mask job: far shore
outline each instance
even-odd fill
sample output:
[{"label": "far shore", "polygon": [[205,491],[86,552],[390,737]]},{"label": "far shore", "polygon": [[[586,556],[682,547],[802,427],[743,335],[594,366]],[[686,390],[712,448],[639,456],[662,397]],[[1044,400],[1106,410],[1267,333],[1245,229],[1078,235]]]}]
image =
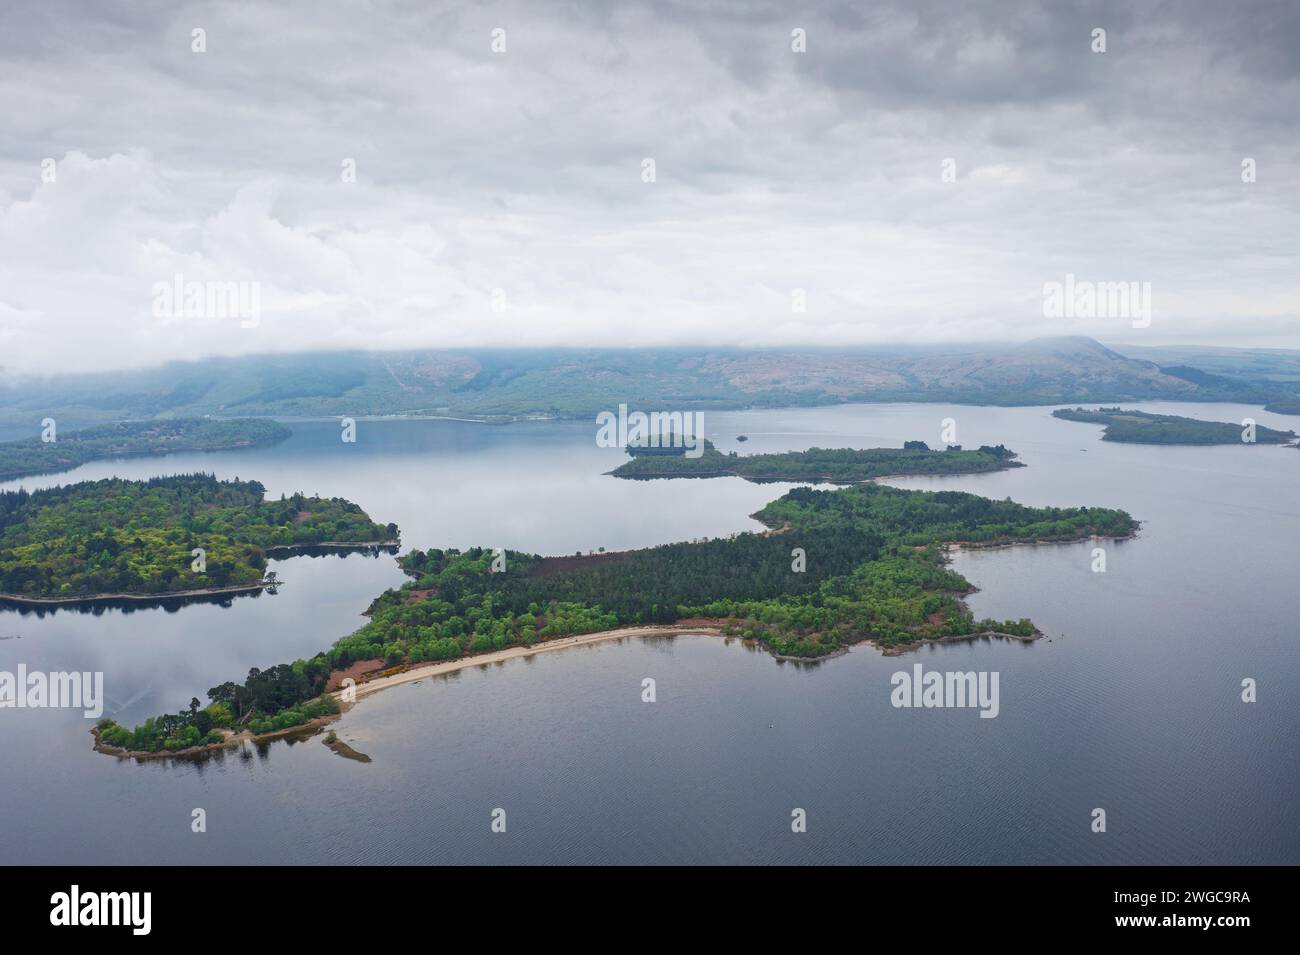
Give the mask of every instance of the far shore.
[{"label": "far shore", "polygon": [[164,457],[177,454],[194,453],[219,453],[272,446],[288,438],[288,434],[272,440],[257,442],[242,442],[216,448],[172,447],[162,446],[136,450],[116,450],[93,456],[74,462],[62,461],[58,463],[42,464],[33,467],[0,472],[0,483],[28,478],[43,477],[66,473],[92,463],[142,457]]}]

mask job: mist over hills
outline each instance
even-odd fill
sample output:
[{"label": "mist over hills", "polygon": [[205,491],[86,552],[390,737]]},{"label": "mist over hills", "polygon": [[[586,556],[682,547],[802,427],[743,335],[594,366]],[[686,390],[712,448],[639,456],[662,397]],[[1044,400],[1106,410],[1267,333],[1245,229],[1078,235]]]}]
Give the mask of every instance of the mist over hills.
[{"label": "mist over hills", "polygon": [[1127,355],[1087,337],[1054,337],[1013,344],[879,347],[855,349],[488,349],[310,353],[173,362],[148,370],[0,381],[0,424],[18,428],[52,415],[64,426],[164,416],[448,415],[493,420],[526,416],[584,416],[625,403],[642,408],[735,408],[832,404],[855,401],[924,401],[1003,405],[1149,400],[1268,402],[1300,393],[1300,351],[1174,348],[1126,349]]}]

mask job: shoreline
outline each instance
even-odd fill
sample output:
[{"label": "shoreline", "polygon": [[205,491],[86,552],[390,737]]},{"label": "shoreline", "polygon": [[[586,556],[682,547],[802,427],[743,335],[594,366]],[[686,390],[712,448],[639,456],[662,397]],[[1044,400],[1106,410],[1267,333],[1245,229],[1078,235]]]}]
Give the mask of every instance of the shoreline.
[{"label": "shoreline", "polygon": [[260,743],[295,734],[312,735],[322,727],[341,718],[363,698],[396,686],[417,682],[427,677],[442,675],[477,666],[486,666],[546,652],[603,643],[633,637],[680,635],[725,636],[719,628],[707,625],[696,626],[674,624],[618,628],[551,640],[529,647],[513,647],[449,660],[420,663],[395,674],[359,683],[353,687],[329,692],[340,703],[340,711],[293,726],[263,734],[255,734],[248,730],[229,733],[223,741],[178,750],[153,752],[128,750],[102,742],[98,725],[90,730],[95,739],[93,751],[126,759],[146,760],[174,758],[185,759],[233,748],[247,742]]},{"label": "shoreline", "polygon": [[307,551],[314,549],[329,549],[352,550],[379,549],[400,548],[400,540],[389,540],[380,542],[337,542],[303,543],[284,545],[273,545],[262,549],[264,554],[283,552]]},{"label": "shoreline", "polygon": [[939,546],[942,553],[946,556],[968,550],[985,550],[1002,549],[1027,546],[1032,547],[1082,543],[1093,541],[1124,541],[1137,539],[1141,523],[1135,519],[1134,522],[1139,528],[1125,535],[1115,535],[1093,534],[1074,538],[1060,539],[1003,540],[983,542],[945,542]]},{"label": "shoreline", "polygon": [[[94,751],[125,758],[145,759],[168,758],[186,758],[235,747],[245,742],[261,743],[292,734],[312,735],[325,725],[342,717],[363,698],[386,689],[477,666],[485,666],[553,651],[635,637],[682,635],[718,636],[745,641],[743,637],[725,634],[716,621],[698,624],[636,625],[549,640],[530,646],[516,646],[448,660],[405,665],[397,672],[367,680],[330,693],[340,706],[340,711],[293,727],[258,735],[245,730],[228,735],[223,741],[183,750],[151,752],[131,751],[101,743],[99,727],[90,730],[95,738]],[[932,644],[946,644],[996,638],[1032,644],[1046,635],[1036,628],[1031,635],[1022,635],[993,631],[921,639],[887,647],[868,637],[817,657],[795,657],[768,652],[777,662],[817,663],[846,654],[855,646],[867,645],[885,657],[899,656]],[[1088,540],[1121,540],[1136,537],[1136,529],[1124,538],[1095,534],[1064,540],[1014,540],[961,544],[948,541],[937,546],[946,561],[953,550],[969,547],[974,549],[1076,543]],[[778,529],[768,526],[767,534],[780,533],[785,527]]]},{"label": "shoreline", "polygon": [[[234,748],[248,742],[260,744],[295,735],[307,738],[345,715],[363,699],[387,689],[457,672],[472,667],[497,665],[513,659],[534,657],[538,654],[635,638],[666,636],[691,636],[718,637],[762,646],[761,642],[726,634],[716,625],[669,624],[631,626],[554,639],[528,647],[512,647],[444,661],[433,661],[409,666],[399,672],[358,683],[353,687],[328,692],[339,703],[340,711],[293,726],[258,735],[246,730],[228,733],[223,741],[179,750],[153,752],[128,750],[102,742],[100,729],[94,726],[90,731],[95,739],[93,751],[123,759],[145,760],[194,758]],[[900,656],[930,644],[944,644],[996,638],[1032,643],[1046,635],[1039,631],[1029,637],[994,631],[984,631],[979,633],[918,640],[910,643],[886,647],[869,638],[843,646],[832,652],[818,657],[797,657],[766,652],[776,661],[811,665],[846,655],[855,647],[867,646],[886,657]]]},{"label": "shoreline", "polygon": [[[474,666],[494,664],[517,658],[534,656],[541,653],[581,646],[593,645],[626,638],[695,634],[705,636],[724,636],[717,626],[672,624],[668,625],[643,625],[618,628],[550,640],[527,647],[512,647],[444,661],[434,661],[413,665],[401,672],[359,683],[353,689],[356,703],[365,697],[392,687],[414,682],[425,678],[454,672]],[[332,691],[335,698],[342,702],[347,689]]]},{"label": "shoreline", "polygon": [[[19,606],[45,607],[71,606],[111,602],[164,602],[175,599],[182,600],[249,593],[283,585],[285,581],[263,581],[217,588],[207,588],[143,594],[109,593],[62,597],[37,597],[0,593],[0,605],[8,603]],[[293,552],[306,552],[313,549],[358,551],[372,549],[382,550],[400,548],[400,541],[379,542],[324,542],[317,544],[274,545],[263,549],[263,554],[288,552],[288,556],[293,556]]]},{"label": "shoreline", "polygon": [[152,602],[165,601],[175,598],[185,599],[245,593],[264,589],[271,586],[279,586],[282,582],[271,584],[261,581],[256,583],[217,588],[147,594],[100,594],[80,596],[49,598],[40,598],[0,593],[0,604],[9,603],[24,606],[59,606],[111,602]]},{"label": "shoreline", "polygon": [[233,748],[246,742],[261,743],[300,733],[305,737],[313,734],[325,725],[339,719],[351,708],[351,704],[342,704],[340,712],[317,718],[301,724],[257,735],[246,729],[229,733],[222,741],[179,750],[141,751],[133,751],[102,742],[100,729],[97,725],[90,730],[95,739],[93,751],[126,759],[144,760],[175,758],[188,759]]},{"label": "shoreline", "polygon": [[904,655],[930,645],[959,643],[992,638],[1013,640],[1025,643],[1035,643],[1046,635],[1041,631],[1035,630],[1034,634],[1025,636],[997,631],[982,631],[978,633],[922,639],[903,644],[898,644],[886,647],[871,639],[859,642],[868,644],[878,651],[884,657],[892,657]]},{"label": "shoreline", "polygon": [[[93,456],[72,464],[47,468],[43,467],[18,471],[0,472],[0,484],[27,478],[44,477],[68,473],[88,464],[140,457],[165,457],[177,454],[196,453],[220,453],[269,447],[282,443],[289,438],[290,434],[273,440],[231,445],[227,447],[209,448],[164,447],[130,451],[121,451],[99,456]],[[239,418],[213,420],[244,420]],[[259,420],[276,420],[268,418]]]},{"label": "shoreline", "polygon": [[641,474],[617,474],[617,468],[603,473],[624,480],[712,479],[722,477],[737,477],[755,484],[778,483],[807,484],[829,484],[837,486],[850,486],[890,480],[931,477],[959,477],[995,473],[1028,466],[1020,462],[1011,462],[1000,467],[981,470],[945,472],[910,472],[877,475],[864,478],[838,479],[823,475],[778,476],[762,475],[748,475],[730,469],[684,474],[679,473]]}]

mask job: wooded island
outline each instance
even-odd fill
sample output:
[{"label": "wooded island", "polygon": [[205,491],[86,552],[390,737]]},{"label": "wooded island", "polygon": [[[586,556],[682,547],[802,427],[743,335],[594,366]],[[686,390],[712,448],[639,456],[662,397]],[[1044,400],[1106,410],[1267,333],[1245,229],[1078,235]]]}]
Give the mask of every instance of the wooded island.
[{"label": "wooded island", "polygon": [[697,457],[690,457],[679,447],[644,448],[630,445],[627,449],[632,458],[611,472],[614,476],[627,479],[741,477],[757,483],[774,481],[849,484],[888,476],[980,473],[1024,466],[1016,460],[1017,455],[1003,446],[985,446],[969,451],[955,445],[942,450],[931,450],[924,441],[907,441],[902,448],[848,449],[826,449],[814,447],[805,451],[740,455],[735,452],[724,454],[705,439],[703,453]]},{"label": "wooded island", "polygon": [[1251,435],[1245,425],[1223,422],[1211,422],[1179,416],[1155,414],[1116,407],[1104,408],[1094,410],[1080,408],[1055,410],[1052,416],[1065,420],[1106,425],[1102,440],[1114,442],[1177,445],[1260,444],[1285,444],[1296,439],[1295,431],[1280,431],[1256,425]]},{"label": "wooded island", "polygon": [[884,648],[988,633],[1030,638],[1038,635],[1030,620],[975,620],[962,599],[972,586],[944,564],[943,545],[954,541],[981,545],[1131,536],[1138,524],[1124,511],[1096,508],[1033,508],[965,493],[908,491],[869,483],[832,491],[796,488],[753,515],[771,531],[615,553],[553,557],[479,548],[411,551],[401,562],[414,581],[378,596],[369,609],[370,622],[313,658],[250,672],[243,684],[229,682],[208,690],[210,705],[146,721],[131,731],[107,719],[99,727],[99,740],[127,752],[177,751],[208,737],[216,727],[243,727],[259,734],[326,717],[338,705],[326,691],[331,677],[358,663],[394,669],[638,624],[706,621],[726,633],[756,641],[778,656],[812,659],[829,655],[867,639]]},{"label": "wooded island", "polygon": [[0,600],[78,602],[102,596],[162,596],[260,587],[266,566],[266,550],[273,547],[342,544],[364,547],[396,541],[397,527],[376,525],[360,507],[341,498],[325,499],[295,494],[276,501],[265,501],[265,487],[257,481],[221,481],[205,473],[137,480],[109,479],[35,491],[0,492]]}]

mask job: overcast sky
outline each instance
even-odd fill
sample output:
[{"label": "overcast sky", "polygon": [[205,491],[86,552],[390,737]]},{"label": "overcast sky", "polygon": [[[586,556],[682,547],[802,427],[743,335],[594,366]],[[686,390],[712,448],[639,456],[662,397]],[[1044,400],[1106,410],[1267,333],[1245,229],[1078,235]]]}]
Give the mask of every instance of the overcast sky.
[{"label": "overcast sky", "polygon": [[[819,345],[1020,339],[1086,333],[1115,344],[1300,345],[1300,3],[1199,2],[673,3],[205,3],[6,0],[0,15],[0,364],[10,372],[96,370],[219,354],[315,349],[498,345]],[[1044,317],[1043,286],[1070,273],[1079,280],[1151,282],[1152,320]],[[227,315],[158,314],[156,285],[192,281],[257,283],[260,311],[256,323]],[[1093,29],[1105,29],[1106,52],[1093,52]],[[1243,182],[1244,159],[1255,160],[1257,182]],[[793,51],[793,30],[805,30],[806,52]],[[343,182],[346,159],[356,160],[356,182]],[[194,52],[194,29],[205,30],[206,52]],[[504,30],[505,52],[493,52],[493,30]],[[944,160],[952,159],[957,181],[943,182]]]}]

